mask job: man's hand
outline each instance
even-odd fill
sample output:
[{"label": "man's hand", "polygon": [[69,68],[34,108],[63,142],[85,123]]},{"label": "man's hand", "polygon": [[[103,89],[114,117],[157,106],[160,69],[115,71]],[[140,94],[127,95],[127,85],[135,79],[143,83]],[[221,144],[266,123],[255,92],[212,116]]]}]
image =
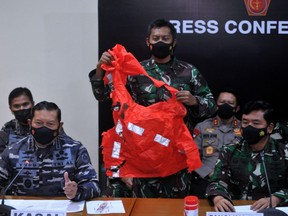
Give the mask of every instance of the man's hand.
[{"label": "man's hand", "polygon": [[104,63],[109,65],[110,63],[111,65],[111,61],[115,60],[114,59],[112,55],[107,51],[105,51],[100,58],[97,64],[97,68],[99,67]]},{"label": "man's hand", "polygon": [[215,196],[213,199],[214,207],[215,211],[220,212],[235,212],[235,209],[232,203],[228,200],[221,196]]},{"label": "man's hand", "polygon": [[[269,208],[270,202],[270,197],[265,197],[267,198],[262,198],[254,202],[251,206],[251,210],[256,211],[263,210],[261,209]],[[275,197],[277,196],[272,196],[272,205],[273,209],[275,207],[282,201],[281,198]]]},{"label": "man's hand", "polygon": [[176,94],[176,99],[182,103],[189,106],[193,106],[198,104],[196,97],[195,97],[191,94],[192,93],[186,90],[182,90],[184,91],[178,91]]},{"label": "man's hand", "polygon": [[96,66],[96,73],[94,78],[97,80],[102,80],[105,74],[105,72],[101,67],[102,64],[104,63],[109,65],[112,63],[110,62],[114,60],[114,59],[112,55],[107,51],[105,51],[102,55],[98,62]]},{"label": "man's hand", "polygon": [[73,199],[76,195],[78,188],[78,186],[76,182],[70,180],[67,172],[64,173],[65,185],[63,189],[65,194],[68,199]]},{"label": "man's hand", "polygon": [[127,187],[131,190],[133,185],[133,178],[121,178],[121,181],[125,183]]}]

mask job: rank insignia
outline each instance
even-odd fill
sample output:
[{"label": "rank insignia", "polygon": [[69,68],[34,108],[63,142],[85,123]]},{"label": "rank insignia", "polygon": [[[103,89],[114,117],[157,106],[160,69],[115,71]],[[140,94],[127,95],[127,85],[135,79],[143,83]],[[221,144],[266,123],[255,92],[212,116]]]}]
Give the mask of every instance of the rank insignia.
[{"label": "rank insignia", "polygon": [[204,130],[207,132],[212,133],[216,130],[213,128],[209,127]]},{"label": "rank insignia", "polygon": [[208,156],[210,156],[214,154],[214,148],[211,146],[209,146],[205,148],[206,154]]},{"label": "rank insignia", "polygon": [[236,136],[241,136],[241,132],[240,128],[234,128],[233,131]]}]

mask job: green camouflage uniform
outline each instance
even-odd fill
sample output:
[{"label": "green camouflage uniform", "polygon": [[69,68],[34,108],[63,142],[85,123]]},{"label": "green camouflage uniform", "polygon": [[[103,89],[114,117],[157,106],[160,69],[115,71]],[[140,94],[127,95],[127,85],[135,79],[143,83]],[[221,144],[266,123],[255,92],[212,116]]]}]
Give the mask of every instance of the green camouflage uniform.
[{"label": "green camouflage uniform", "polygon": [[[269,197],[269,192],[265,175],[263,164],[261,157],[261,152],[253,152],[248,144],[243,139],[237,144],[224,145],[218,159],[214,173],[211,178],[211,182],[206,191],[206,197],[211,201],[212,197],[219,195],[224,197],[232,202],[233,199],[257,200],[264,197]],[[264,149],[264,159],[272,194],[283,199],[284,203],[288,201],[288,184],[287,180],[288,174],[288,146],[278,142],[272,138],[270,138]]]},{"label": "green camouflage uniform", "polygon": [[[158,80],[163,81],[169,85],[179,90],[188,90],[196,97],[199,105],[197,106],[186,106],[187,110],[187,115],[184,120],[192,135],[195,124],[201,121],[205,118],[212,116],[216,111],[217,108],[216,103],[204,77],[200,74],[197,68],[190,64],[173,58],[173,60],[167,64],[156,64],[153,59],[142,61],[141,64],[150,76]],[[170,96],[170,93],[164,88],[156,88],[150,79],[143,75],[128,76],[127,88],[135,101],[139,104],[144,106],[148,106],[154,103],[167,100]],[[110,90],[113,86],[104,85],[103,80],[99,81],[90,79],[93,93],[96,99],[100,101],[104,101],[110,98]],[[90,71],[89,77],[91,78],[96,71],[97,70]]]},{"label": "green camouflage uniform", "polygon": [[205,198],[206,187],[209,183],[209,174],[213,171],[220,152],[223,145],[230,144],[234,141],[240,140],[241,134],[240,130],[241,126],[241,121],[233,117],[230,124],[223,124],[220,118],[217,116],[215,117],[206,119],[206,120],[197,124],[194,129],[193,136],[194,140],[199,148],[202,164],[203,165],[192,173],[192,182],[190,194],[195,195],[202,199]]},{"label": "green camouflage uniform", "polygon": [[[191,134],[196,123],[214,114],[217,108],[214,98],[204,78],[194,66],[185,62],[173,58],[168,64],[156,64],[153,59],[142,61],[141,64],[147,72],[149,76],[162,81],[179,90],[188,90],[195,96],[198,102],[198,106],[186,106],[187,110],[187,114],[184,120]],[[146,179],[148,178],[133,179],[133,186],[134,196],[139,197],[183,197],[187,195],[190,188],[190,182],[191,174],[184,170],[183,170],[178,173],[164,178],[160,178]],[[135,102],[141,105],[146,106],[169,99],[171,95],[164,87],[160,88],[156,88],[150,79],[143,75],[128,76],[127,88]],[[104,85],[103,81],[99,81],[90,79],[94,95],[98,101],[102,101],[109,98],[110,90],[113,86]],[[91,78],[95,71],[91,71],[89,77]],[[169,181],[169,185],[165,183]]]},{"label": "green camouflage uniform", "polygon": [[272,137],[280,142],[285,143],[285,144],[288,143],[288,120],[282,120],[284,121],[277,122],[271,135],[271,137]]}]

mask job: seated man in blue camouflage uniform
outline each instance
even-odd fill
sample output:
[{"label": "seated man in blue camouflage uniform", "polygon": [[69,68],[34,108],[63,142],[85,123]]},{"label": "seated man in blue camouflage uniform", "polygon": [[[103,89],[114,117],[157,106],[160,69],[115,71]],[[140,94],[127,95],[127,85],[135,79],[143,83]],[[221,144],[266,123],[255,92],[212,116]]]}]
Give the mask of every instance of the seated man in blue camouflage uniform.
[{"label": "seated man in blue camouflage uniform", "polygon": [[8,99],[9,107],[12,113],[16,118],[9,121],[10,122],[5,123],[0,132],[0,153],[9,145],[13,144],[20,140],[29,134],[30,130],[29,129],[29,125],[27,121],[31,115],[31,109],[34,105],[33,97],[31,92],[28,88],[24,87],[17,87],[10,92]]},{"label": "seated man in blue camouflage uniform", "polygon": [[17,195],[44,196],[65,196],[73,201],[78,201],[90,199],[99,196],[100,192],[96,172],[91,163],[89,154],[83,144],[74,140],[65,134],[59,135],[63,124],[61,121],[61,111],[55,103],[43,101],[32,107],[31,120],[28,121],[31,128],[31,134],[26,137],[12,146],[7,147],[0,156],[0,187],[2,188],[9,184],[9,180],[14,178],[21,168],[23,168],[19,175],[8,192],[8,194]]},{"label": "seated man in blue camouflage uniform", "polygon": [[243,138],[239,143],[234,143],[223,146],[215,167],[214,173],[211,177],[211,183],[207,188],[206,195],[209,201],[213,203],[216,211],[235,211],[233,204],[233,199],[256,200],[251,206],[251,209],[255,211],[261,210],[270,207],[274,207],[286,203],[288,199],[288,146],[281,143],[270,137],[274,127],[273,110],[270,104],[264,101],[250,101],[244,106],[241,123],[242,125],[241,130]]},{"label": "seated man in blue camouflage uniform", "polygon": [[201,167],[192,172],[192,180],[190,194],[198,196],[200,198],[205,198],[206,187],[208,186],[210,176],[213,174],[215,165],[219,155],[220,150],[223,145],[232,143],[235,139],[239,140],[241,136],[240,127],[241,129],[241,122],[235,117],[240,108],[239,101],[237,94],[235,90],[229,87],[220,89],[216,97],[216,101],[218,108],[217,115],[211,118],[209,118],[197,124],[194,129],[193,137],[199,149],[202,163]]},{"label": "seated man in blue camouflage uniform", "polygon": [[[176,95],[177,100],[184,104],[187,110],[187,114],[184,119],[185,122],[192,135],[195,124],[205,118],[212,116],[216,110],[216,103],[208,85],[205,79],[196,67],[189,63],[177,59],[174,54],[174,50],[177,42],[176,37],[177,33],[173,24],[166,20],[162,19],[152,21],[148,28],[148,34],[146,40],[147,47],[151,54],[151,58],[140,62],[144,69],[147,71],[148,75],[158,80],[163,81],[167,84],[179,90]],[[126,178],[121,179],[127,187],[133,189],[133,195],[137,197],[157,197],[182,198],[188,195],[191,182],[191,174],[185,169],[172,175],[162,178],[136,178],[132,179]],[[145,76],[137,75],[135,76],[129,76],[127,82],[127,88],[135,102],[144,106],[149,106],[158,102],[166,100],[171,97],[170,92],[162,88],[156,88],[150,79]],[[110,86],[104,84],[103,79],[105,72],[101,67],[102,63],[109,64],[113,59],[110,53],[106,51],[101,56],[96,69],[90,72],[89,76],[95,98],[100,101],[104,101],[109,99],[110,91]],[[113,182],[113,188],[117,184]]]}]

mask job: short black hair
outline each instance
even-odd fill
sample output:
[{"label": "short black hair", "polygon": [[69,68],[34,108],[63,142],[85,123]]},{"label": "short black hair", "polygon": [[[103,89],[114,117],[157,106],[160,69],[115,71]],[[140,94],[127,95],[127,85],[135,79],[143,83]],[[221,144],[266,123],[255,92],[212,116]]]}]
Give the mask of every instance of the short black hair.
[{"label": "short black hair", "polygon": [[176,34],[177,32],[175,26],[167,20],[163,19],[157,19],[153,21],[149,24],[148,29],[148,33],[147,31],[148,36],[147,37],[149,38],[151,34],[151,30],[154,28],[168,27],[170,30],[174,41],[176,38]]},{"label": "short black hair", "polygon": [[31,119],[33,119],[35,112],[35,111],[46,110],[51,111],[56,110],[57,112],[57,118],[60,123],[61,119],[61,110],[56,104],[52,102],[43,101],[38,103],[32,108]]},{"label": "short black hair", "polygon": [[11,104],[13,99],[22,95],[26,95],[29,99],[32,104],[34,102],[33,97],[31,92],[28,88],[24,87],[18,87],[14,89],[10,92],[10,93],[8,97],[9,108],[10,106],[11,108]]},{"label": "short black hair", "polygon": [[254,100],[246,103],[243,109],[242,113],[247,115],[253,111],[258,111],[260,110],[264,112],[264,114],[263,116],[266,121],[268,124],[273,123],[275,123],[275,118],[274,109],[271,104],[266,101],[260,100]]},{"label": "short black hair", "polygon": [[226,92],[231,94],[235,96],[236,100],[236,106],[240,105],[240,101],[242,100],[240,100],[238,92],[234,88],[230,87],[226,86],[228,87],[223,87],[219,89],[217,93],[215,98],[216,98],[217,101],[220,94]]}]

